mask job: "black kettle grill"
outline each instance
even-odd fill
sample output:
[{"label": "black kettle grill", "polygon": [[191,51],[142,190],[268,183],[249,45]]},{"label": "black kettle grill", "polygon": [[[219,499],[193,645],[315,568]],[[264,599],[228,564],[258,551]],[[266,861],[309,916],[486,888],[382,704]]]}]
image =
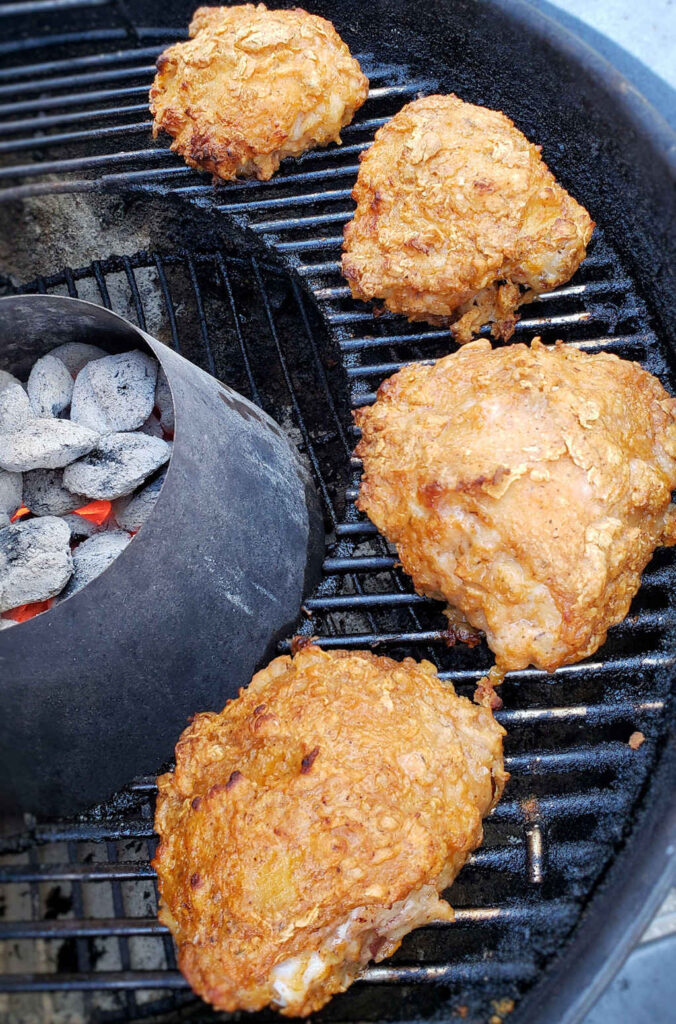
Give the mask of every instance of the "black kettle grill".
[{"label": "black kettle grill", "polygon": [[[469,693],[491,660],[487,648],[450,647],[440,606],[416,596],[387,546],[353,506],[359,474],[349,410],[372,401],[379,382],[409,360],[436,358],[450,350],[449,332],[374,311],[353,301],[338,269],[342,227],[350,216],[358,155],[382,123],[418,94],[444,90],[505,111],[534,142],[562,184],[584,203],[599,225],[587,259],[571,282],[524,309],[516,340],[536,335],[639,360],[675,391],[675,137],[653,109],[599,56],[520,0],[312,2],[309,9],[332,19],[372,81],[369,99],[335,146],[286,162],[273,180],[214,185],[168,151],[168,139],[152,140],[146,103],[156,57],[168,43],[184,37],[194,4],[172,0],[25,0],[0,5],[0,262],[6,294],[74,295],[116,310],[265,409],[285,428],[311,465],[323,505],[328,551],[320,583],[305,604],[295,631],[318,636],[325,647],[369,647],[387,654],[431,658],[462,693]],[[502,689],[510,786],[485,828],[485,840],[452,889],[457,922],[408,935],[399,952],[316,1015],[324,1021],[464,1020],[474,1024],[496,1017],[522,1024],[577,1023],[635,941],[665,892],[676,835],[674,680],[675,555],[663,549],[649,566],[630,614],[593,658],[550,675],[531,669],[509,675]],[[208,1021],[217,1017],[191,995],[176,967],[170,938],[157,921],[151,868],[153,779],[145,776],[77,820],[34,820],[0,859],[6,913],[0,921],[0,1010],[50,1021],[65,1011],[91,1021]],[[626,742],[637,729],[647,738],[637,751]]]}]

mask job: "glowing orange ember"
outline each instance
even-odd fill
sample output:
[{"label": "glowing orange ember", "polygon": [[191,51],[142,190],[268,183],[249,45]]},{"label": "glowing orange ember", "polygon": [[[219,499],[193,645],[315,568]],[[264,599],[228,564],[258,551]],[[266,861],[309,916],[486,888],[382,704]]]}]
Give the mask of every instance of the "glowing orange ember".
[{"label": "glowing orange ember", "polygon": [[10,518],[10,522],[13,523],[25,516],[30,514],[30,510],[25,506],[20,506],[16,511]]},{"label": "glowing orange ember", "polygon": [[110,515],[112,506],[110,500],[95,500],[86,505],[74,510],[76,514],[89,521],[101,526]]},{"label": "glowing orange ember", "polygon": [[2,618],[12,619],[17,622],[21,623],[49,609],[53,602],[53,598],[48,600],[30,603],[21,605],[2,614]]}]

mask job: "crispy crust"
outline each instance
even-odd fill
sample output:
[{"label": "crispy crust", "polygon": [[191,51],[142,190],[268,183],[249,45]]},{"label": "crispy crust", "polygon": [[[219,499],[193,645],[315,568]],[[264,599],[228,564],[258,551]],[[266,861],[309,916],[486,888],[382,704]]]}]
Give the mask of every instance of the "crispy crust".
[{"label": "crispy crust", "polygon": [[401,562],[419,592],[444,600],[462,612],[473,626],[485,632],[501,672],[533,664],[549,671],[591,655],[605,640],[608,628],[624,619],[640,584],[640,575],[658,545],[675,543],[674,516],[669,496],[676,485],[676,403],[657,379],[636,364],[606,353],[589,355],[570,346],[544,347],[537,338],[530,347],[520,344],[492,351],[489,341],[476,341],[430,366],[410,365],[382,384],[376,404],[355,414],[363,435],[356,451],[365,464],[358,505],[397,548]]},{"label": "crispy crust", "polygon": [[376,133],[375,140],[363,159],[353,194],[357,207],[354,218],[345,228],[342,267],[355,299],[381,298],[389,310],[432,323],[454,323],[453,332],[458,342],[467,342],[482,325],[491,321],[494,336],[508,339],[513,333],[518,305],[568,280],[584,258],[594,225],[586,211],[558,184],[540,157],[540,147],[531,144],[503,113],[465,103],[454,95],[425,97],[409,104]]},{"label": "crispy crust", "polygon": [[190,41],[170,46],[158,59],[156,76],[149,95],[155,137],[163,129],[173,137],[171,148],[181,154],[189,165],[209,172],[229,181],[240,175],[269,179],[285,156],[296,156],[312,147],[340,141],[340,132],[368,96],[368,81],[330,22],[299,9],[268,11],[264,4],[196,9],[189,31]]},{"label": "crispy crust", "polygon": [[161,919],[170,927],[178,945],[180,967],[196,992],[221,1010],[258,1009],[271,1002],[281,1005],[273,986],[274,970],[291,958],[321,950],[329,965],[311,985],[282,1008],[287,1014],[307,1015],[350,984],[368,959],[392,954],[411,925],[395,928],[394,919],[410,897],[419,909],[415,924],[452,917],[449,905],[438,900],[437,891],[449,884],[482,837],[481,819],[498,800],[506,780],[502,759],[502,729],[485,709],[455,695],[452,686],[440,682],[431,663],[399,662],[365,652],[325,651],[309,645],[292,657],[275,658],[221,713],[197,714],[176,747],[176,771],[160,777],[155,826],[162,840],[155,858],[162,900]]}]

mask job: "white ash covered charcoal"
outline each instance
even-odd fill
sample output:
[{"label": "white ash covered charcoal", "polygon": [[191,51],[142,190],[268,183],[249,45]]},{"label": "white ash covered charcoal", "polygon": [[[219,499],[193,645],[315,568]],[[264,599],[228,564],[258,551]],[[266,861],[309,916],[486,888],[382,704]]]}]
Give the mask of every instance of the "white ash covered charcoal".
[{"label": "white ash covered charcoal", "polygon": [[69,513],[62,516],[62,520],[69,528],[71,535],[71,541],[76,542],[86,539],[109,529],[109,522],[100,523],[75,513]]},{"label": "white ash covered charcoal", "polygon": [[22,474],[9,472],[0,469],[0,529],[8,526],[12,517],[22,504],[23,482]]},{"label": "white ash covered charcoal", "polygon": [[18,624],[15,619],[7,618],[0,618],[0,631],[11,627]]},{"label": "white ash covered charcoal", "polygon": [[173,434],[175,428],[174,407],[172,393],[164,370],[160,367],[158,372],[157,381],[155,392],[155,406],[159,410],[161,427],[168,433]]},{"label": "white ash covered charcoal", "polygon": [[59,593],[69,580],[73,572],[73,561],[70,549],[70,532],[67,525],[58,517],[45,517],[13,524],[0,531],[0,612],[10,610],[25,604],[48,600]]},{"label": "white ash covered charcoal", "polygon": [[154,411],[139,429],[139,432],[147,435],[164,439],[164,432],[160,420]]},{"label": "white ash covered charcoal", "polygon": [[98,346],[77,342],[72,342],[63,344],[51,350],[49,354],[63,362],[73,378],[77,376],[81,369],[89,362],[103,358],[109,354]]},{"label": "white ash covered charcoal", "polygon": [[53,355],[46,355],[35,363],[31,370],[26,387],[33,415],[39,418],[56,417],[62,416],[70,406],[74,383],[73,378],[64,363]]},{"label": "white ash covered charcoal", "polygon": [[0,432],[0,468],[13,472],[24,472],[36,469],[54,469],[63,467],[92,450],[98,441],[98,434],[83,425],[65,419],[30,419],[18,430],[7,433]]},{"label": "white ash covered charcoal", "polygon": [[113,505],[113,513],[116,523],[125,530],[136,533],[150,517],[158,498],[166,476],[166,469],[141,490],[129,498],[120,498]]},{"label": "white ash covered charcoal", "polygon": [[63,482],[63,469],[52,470],[37,469],[23,474],[23,503],[35,517],[49,515],[62,516],[88,503],[88,498],[75,494],[64,487]]},{"label": "white ash covered charcoal", "polygon": [[147,478],[170,459],[172,447],[171,443],[144,434],[120,432],[104,435],[89,453],[66,468],[63,479],[65,486],[77,493],[84,494],[91,498],[112,500],[129,494],[142,484]]},{"label": "white ash covered charcoal", "polygon": [[157,361],[141,351],[136,350],[122,354],[111,355],[89,363],[82,369],[75,380],[71,409],[71,419],[101,433],[106,433],[137,430],[147,420],[153,409],[158,366]]},{"label": "white ash covered charcoal", "polygon": [[75,548],[73,555],[73,573],[66,587],[57,599],[57,603],[64,600],[80,590],[99,575],[115,560],[132,539],[126,531],[118,530],[100,533],[86,540]]},{"label": "white ash covered charcoal", "polygon": [[17,431],[30,419],[34,417],[29,398],[21,384],[15,378],[11,378],[3,383],[0,379],[0,433]]},{"label": "white ash covered charcoal", "polygon": [[7,371],[0,369],[0,392],[8,383],[12,382],[20,384],[20,381],[12,374]]}]

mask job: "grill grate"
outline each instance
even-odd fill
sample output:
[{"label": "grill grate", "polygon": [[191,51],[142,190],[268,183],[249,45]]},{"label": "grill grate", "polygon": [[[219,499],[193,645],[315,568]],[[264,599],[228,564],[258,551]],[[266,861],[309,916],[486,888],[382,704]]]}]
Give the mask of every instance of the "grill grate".
[{"label": "grill grate", "polygon": [[[403,1019],[426,1001],[431,1012],[442,996],[461,1002],[468,984],[478,1008],[503,997],[515,998],[573,926],[593,884],[619,842],[626,819],[650,769],[665,698],[670,658],[660,641],[673,615],[666,587],[672,576],[672,555],[662,551],[651,566],[628,623],[615,629],[601,661],[561,669],[553,678],[532,668],[509,676],[504,685],[506,709],[498,715],[509,730],[506,761],[512,776],[507,795],[486,824],[486,840],[454,887],[455,926],[425,928],[408,939],[391,964],[370,968],[366,980],[324,1010],[324,1017],[374,1019],[383,1014],[382,986],[398,994],[393,1019]],[[336,348],[297,282],[270,263],[212,252],[185,254],[139,253],[41,279],[21,290],[69,294],[109,305],[260,403],[287,427],[312,465],[324,500],[333,545],[325,561],[324,577],[299,628],[318,635],[325,646],[373,645],[387,653],[430,657],[461,693],[469,694],[491,658],[485,648],[448,650],[440,606],[416,596],[384,543],[351,501],[358,468],[348,466],[352,443],[345,399],[345,372],[356,403],[384,372],[379,346],[365,344],[336,366]],[[83,821],[35,825],[23,853],[8,853],[0,863],[6,910],[1,925],[0,1012],[16,1013],[38,1005],[55,1016],[67,1010],[86,1019],[121,1020],[169,1011],[190,998],[176,969],[170,939],[155,919],[155,891],[148,861],[154,844],[151,820],[153,779],[134,782],[124,800]],[[379,318],[373,326],[384,346],[394,345],[400,361],[444,347],[442,333],[402,328],[395,319]],[[630,343],[609,335],[593,344],[640,345],[653,352],[650,336],[636,330]],[[616,274],[615,261],[597,245],[593,266]],[[637,752],[625,741],[636,727],[651,737]],[[351,323],[337,345],[369,340]],[[637,298],[624,291],[623,310],[640,309]],[[587,301],[585,292],[572,292],[577,306]]]},{"label": "grill grate", "polygon": [[[310,463],[323,501],[330,544],[321,584],[306,604],[298,631],[317,636],[324,647],[367,646],[394,656],[428,657],[467,696],[492,660],[485,646],[450,648],[439,605],[415,595],[386,543],[354,506],[360,464],[349,456],[356,440],[348,409],[370,403],[381,380],[411,360],[432,360],[450,350],[449,334],[353,303],[338,270],[341,228],[351,214],[356,159],[379,125],[416,94],[433,90],[435,84],[360,57],[373,83],[368,102],[344,135],[344,144],[287,163],[272,181],[235,183],[216,189],[148,136],[146,97],[154,57],[177,32],[153,28],[135,30],[139,46],[129,50],[127,29],[103,27],[87,34],[0,46],[16,63],[0,73],[0,200],[121,186],[178,196],[252,230],[270,254],[259,258],[221,250],[140,252],[43,277],[19,290],[75,295],[113,308],[252,399],[282,423]],[[625,834],[650,774],[660,741],[674,659],[667,642],[674,623],[674,554],[662,550],[651,563],[627,621],[616,628],[595,660],[559,670],[552,678],[534,668],[509,675],[503,686],[507,765],[512,775],[505,798],[486,823],[485,842],[453,887],[456,924],[424,928],[409,936],[391,962],[369,969],[365,979],[317,1015],[326,1020],[439,1018],[463,1004],[469,1021],[485,1021],[503,998],[518,1000],[573,928]],[[36,823],[0,862],[0,1015],[13,1019],[120,1021],[174,1013],[192,1000],[176,967],[171,940],[155,918],[156,894],[151,868],[153,780],[141,778],[109,805],[75,821]],[[573,282],[530,305],[517,328],[517,338],[541,337],[635,358],[667,381],[670,370],[665,350],[652,332],[646,306],[603,234],[598,231],[589,255]],[[648,737],[636,752],[626,742],[636,728]],[[104,7],[124,20],[121,4]]]}]

